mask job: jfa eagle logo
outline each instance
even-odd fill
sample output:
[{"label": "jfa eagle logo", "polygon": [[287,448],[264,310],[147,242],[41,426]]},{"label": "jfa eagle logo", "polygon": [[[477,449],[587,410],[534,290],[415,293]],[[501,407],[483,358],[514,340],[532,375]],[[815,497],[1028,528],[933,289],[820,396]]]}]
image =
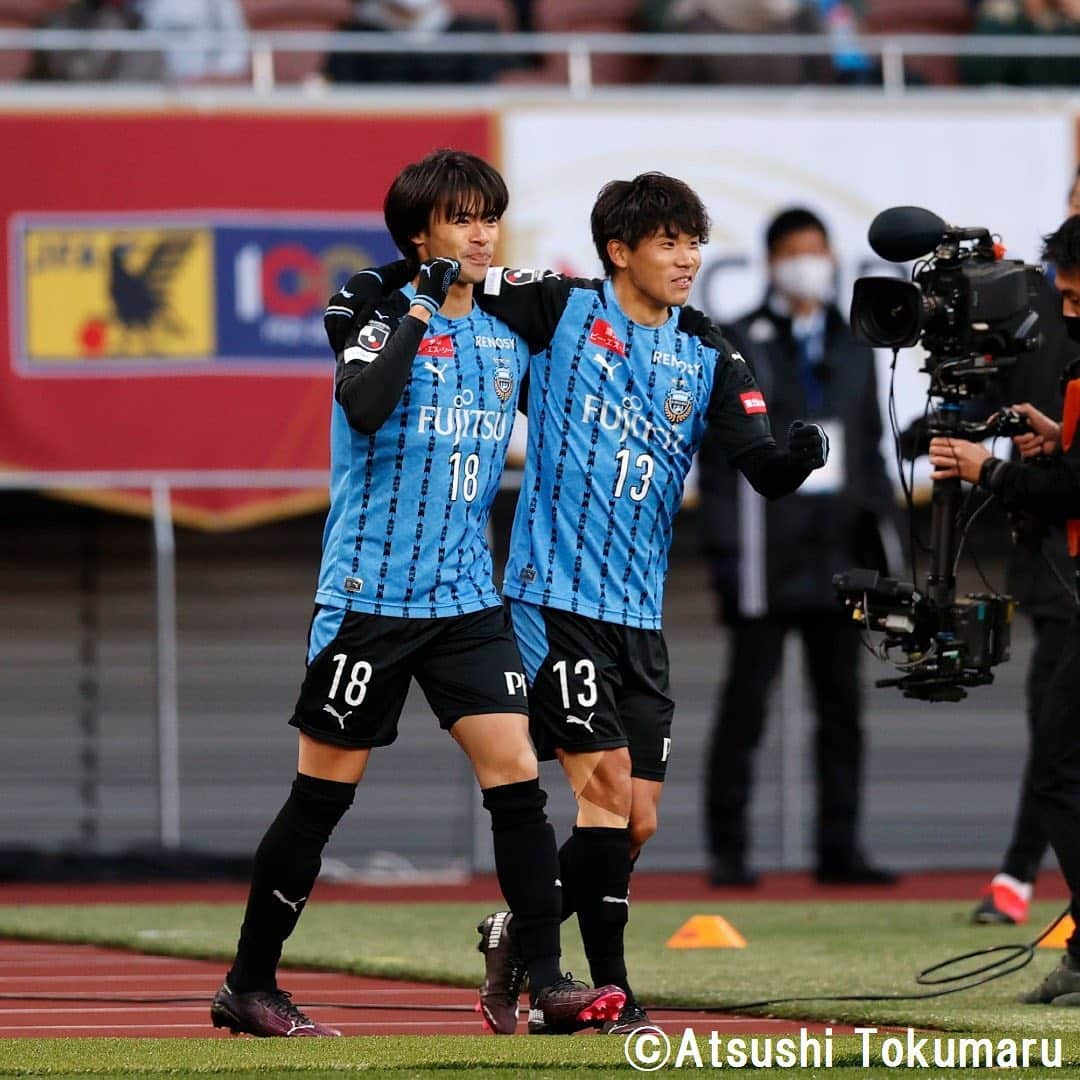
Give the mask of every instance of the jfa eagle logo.
[{"label": "jfa eagle logo", "polygon": [[678,378],[672,384],[664,400],[664,414],[671,424],[681,424],[691,415],[694,405],[693,398],[685,380]]},{"label": "jfa eagle logo", "polygon": [[513,372],[505,361],[497,358],[493,376],[494,387],[499,400],[504,403],[509,400],[513,392],[515,383]]}]

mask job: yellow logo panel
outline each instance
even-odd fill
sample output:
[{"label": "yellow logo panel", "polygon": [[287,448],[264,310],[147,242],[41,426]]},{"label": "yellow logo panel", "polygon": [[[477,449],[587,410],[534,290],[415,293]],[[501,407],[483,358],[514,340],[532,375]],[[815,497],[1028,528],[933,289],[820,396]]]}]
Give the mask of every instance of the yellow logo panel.
[{"label": "yellow logo panel", "polygon": [[208,360],[216,353],[212,231],[205,228],[125,228],[73,229],[30,226],[25,232],[23,245],[25,294],[24,317],[26,358],[31,364],[63,365],[108,360]]}]

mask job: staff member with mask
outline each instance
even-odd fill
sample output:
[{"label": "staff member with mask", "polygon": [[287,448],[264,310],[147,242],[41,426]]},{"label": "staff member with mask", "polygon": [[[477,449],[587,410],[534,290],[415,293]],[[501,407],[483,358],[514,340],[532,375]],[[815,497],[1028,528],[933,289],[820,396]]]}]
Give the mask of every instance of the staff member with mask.
[{"label": "staff member with mask", "polygon": [[893,521],[894,501],[879,448],[882,434],[873,351],[854,341],[845,319],[833,301],[837,268],[824,222],[808,209],[792,208],[780,213],[767,228],[766,241],[770,284],[763,304],[725,331],[751,364],[769,407],[774,428],[804,417],[825,428],[831,443],[830,461],[794,494],[769,506],[742,481],[706,438],[700,456],[704,542],[722,622],[731,629],[727,676],[720,697],[704,781],[711,884],[753,886],[757,877],[748,864],[748,814],[755,752],[762,735],[769,693],[780,670],[785,637],[794,629],[802,639],[817,718],[814,749],[817,782],[816,877],[824,883],[889,884],[895,875],[872,864],[858,843],[863,747],[859,674],[860,643],[857,630],[835,599],[832,575],[855,566],[885,569],[899,561],[899,546]]}]

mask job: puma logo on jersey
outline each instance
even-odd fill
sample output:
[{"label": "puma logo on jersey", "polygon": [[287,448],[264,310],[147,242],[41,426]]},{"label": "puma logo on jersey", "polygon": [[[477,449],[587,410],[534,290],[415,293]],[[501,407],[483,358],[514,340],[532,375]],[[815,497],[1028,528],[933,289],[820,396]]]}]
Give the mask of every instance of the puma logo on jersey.
[{"label": "puma logo on jersey", "polygon": [[307,897],[303,897],[295,901],[291,901],[278,890],[275,889],[272,893],[273,897],[292,909],[294,912],[299,913],[300,906],[306,901]]},{"label": "puma logo on jersey", "polygon": [[323,711],[331,715],[338,720],[340,726],[343,732],[345,729],[345,720],[352,715],[353,710],[348,711],[343,715],[339,713],[333,706],[328,703],[323,705]]},{"label": "puma logo on jersey", "polygon": [[424,369],[436,376],[438,382],[446,383],[445,372],[449,365],[446,363],[439,367],[430,362],[424,362]]},{"label": "puma logo on jersey", "polygon": [[585,727],[590,734],[595,734],[592,727],[592,720],[595,713],[591,711],[589,715],[585,720],[571,714],[566,715],[566,720],[568,724],[576,724]]},{"label": "puma logo on jersey", "polygon": [[629,907],[629,896],[622,898],[606,895],[602,897],[602,902],[617,904],[623,904]]},{"label": "puma logo on jersey", "polygon": [[594,353],[592,358],[604,371],[609,378],[613,378],[615,370],[622,366],[622,362],[609,363],[601,353]]}]

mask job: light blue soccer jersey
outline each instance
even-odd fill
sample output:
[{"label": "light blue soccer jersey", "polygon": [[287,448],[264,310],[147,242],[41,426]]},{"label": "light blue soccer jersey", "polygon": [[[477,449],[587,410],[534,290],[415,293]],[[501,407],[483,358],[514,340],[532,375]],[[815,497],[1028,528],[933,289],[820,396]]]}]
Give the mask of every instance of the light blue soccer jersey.
[{"label": "light blue soccer jersey", "polygon": [[[496,318],[475,307],[468,316],[451,320],[436,314],[418,350],[398,406],[373,436],[351,429],[342,407],[334,401],[331,425],[331,504],[324,531],[322,563],[316,599],[317,603],[390,616],[421,618],[460,615],[499,605],[486,530],[491,505],[498,490],[528,352],[524,340]],[[413,290],[411,285],[380,302],[373,316],[354,336],[363,356],[372,357],[382,347],[408,309]]]},{"label": "light blue soccer jersey", "polygon": [[610,282],[576,281],[538,272],[492,268],[479,302],[524,335],[534,349],[529,377],[529,441],[524,477],[515,518],[504,584],[505,596],[634,627],[659,630],[673,521],[682,500],[684,482],[707,424],[714,426],[729,457],[758,446],[773,445],[764,400],[744,362],[697,312],[693,324],[710,326],[703,336],[686,331],[688,309],[674,309],[663,326],[647,327],[630,321],[619,307]]}]

